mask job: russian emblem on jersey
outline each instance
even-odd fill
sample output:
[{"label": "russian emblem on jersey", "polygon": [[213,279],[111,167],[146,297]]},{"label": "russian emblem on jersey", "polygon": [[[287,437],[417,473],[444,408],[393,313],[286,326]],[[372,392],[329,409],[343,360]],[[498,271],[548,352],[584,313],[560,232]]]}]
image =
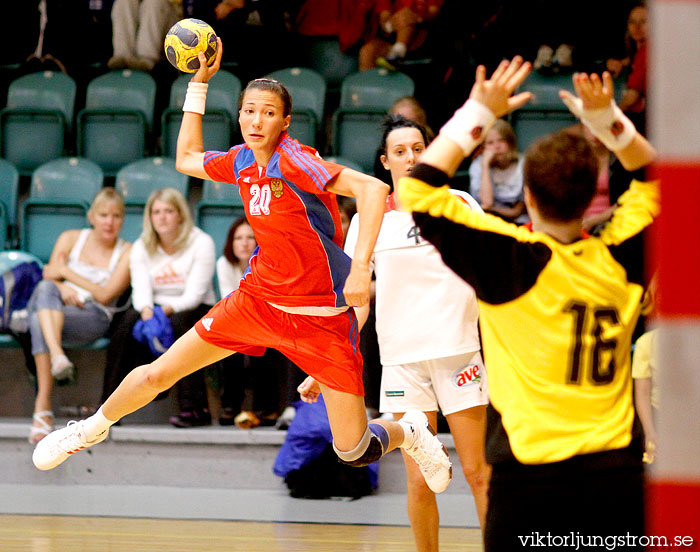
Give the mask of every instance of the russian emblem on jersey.
[{"label": "russian emblem on jersey", "polygon": [[479,365],[471,363],[458,369],[453,376],[453,383],[456,387],[461,388],[470,385],[481,383],[481,369]]},{"label": "russian emblem on jersey", "polygon": [[274,197],[279,199],[284,193],[283,181],[280,179],[271,179],[270,183],[270,187]]},{"label": "russian emblem on jersey", "polygon": [[474,140],[478,140],[481,138],[483,131],[483,127],[481,126],[476,126],[472,128],[471,132],[471,136]]}]

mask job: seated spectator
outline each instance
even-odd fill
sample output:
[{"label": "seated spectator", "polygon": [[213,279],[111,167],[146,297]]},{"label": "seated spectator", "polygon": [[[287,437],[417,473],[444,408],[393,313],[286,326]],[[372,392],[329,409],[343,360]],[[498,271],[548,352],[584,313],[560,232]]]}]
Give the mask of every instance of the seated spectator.
[{"label": "seated spectator", "polygon": [[505,120],[499,119],[487,134],[484,143],[483,152],[473,160],[469,168],[470,186],[470,192],[485,211],[497,215],[506,220],[520,224],[528,223],[529,219],[525,210],[523,191],[523,158],[518,152],[515,134],[511,126]]},{"label": "seated spectator", "polygon": [[128,68],[139,70],[150,71],[154,66],[164,55],[163,43],[165,36],[172,25],[182,18],[182,9],[181,4],[172,0],[114,0],[111,14],[112,20],[112,32],[113,54],[108,63],[109,69],[117,69]]},{"label": "seated spectator", "polygon": [[571,133],[584,137],[591,147],[598,161],[599,172],[595,194],[589,206],[584,213],[583,224],[583,229],[590,234],[597,234],[603,225],[611,219],[616,207],[616,203],[611,201],[610,188],[610,176],[613,157],[607,149],[590,131],[585,125],[578,123],[570,128]]},{"label": "seated spectator", "polygon": [[[188,4],[201,5],[200,9],[193,11],[193,16],[203,19],[211,24],[227,49],[227,63],[235,63],[235,73],[243,83],[278,69],[289,66],[293,63],[289,48],[280,48],[280,44],[289,42],[289,30],[286,23],[286,3],[281,0],[223,0],[219,1],[203,0],[191,0],[185,3],[185,14],[189,17]],[[213,5],[213,9],[202,9]],[[252,49],[251,44],[256,44]]]},{"label": "seated spectator", "polygon": [[[273,383],[277,380],[275,357],[270,350],[261,357],[250,356],[238,353],[230,356],[220,362],[221,372],[221,411],[218,424],[225,426],[234,424],[243,429],[252,428],[266,422],[276,422],[279,404],[277,384]],[[218,281],[220,296],[225,297],[238,288],[241,279],[249,266],[249,260],[257,248],[257,243],[252,229],[244,217],[239,217],[230,227],[224,247],[223,255],[216,260],[216,272]]]},{"label": "seated spectator", "polygon": [[[186,200],[180,192],[172,188],[162,188],[151,193],[146,204],[143,221],[143,232],[132,248],[130,259],[132,294],[132,306],[116,324],[108,352],[103,391],[103,401],[114,391],[125,376],[138,365],[151,362],[156,356],[149,346],[137,341],[131,333],[138,320],[149,321],[154,315],[154,309],[160,308],[171,322],[174,338],[179,338],[206,314],[215,301],[213,282],[215,262],[215,249],[213,239],[194,225]],[[193,427],[211,424],[204,371],[197,371],[177,382],[180,414],[170,417],[170,423],[177,427]]]},{"label": "seated spectator", "polygon": [[[604,226],[612,217],[617,207],[618,198],[628,189],[633,178],[642,179],[644,174],[636,174],[626,171],[622,166],[604,146],[600,141],[595,138],[585,125],[578,123],[566,129],[571,133],[585,138],[591,147],[598,161],[599,171],[596,192],[588,208],[584,213],[583,229],[590,234],[598,235]],[[640,247],[638,253],[640,258],[644,255]]]},{"label": "seated spectator", "polygon": [[29,440],[35,445],[53,429],[53,418],[51,399],[54,378],[60,381],[73,379],[74,366],[65,353],[63,347],[85,345],[105,335],[108,331],[117,300],[129,288],[129,254],[131,245],[119,238],[124,216],[124,203],[120,193],[113,188],[105,188],[96,195],[88,212],[88,218],[91,228],[64,231],[57,240],[48,263],[44,268],[44,279],[36,287],[28,305],[28,316],[32,350],[36,367],[38,388]]},{"label": "seated spectator", "polygon": [[537,52],[533,64],[534,70],[542,72],[554,72],[571,70],[573,63],[573,52],[579,40],[579,23],[581,17],[577,17],[578,5],[564,3],[553,0],[538,0],[531,3],[529,14],[532,19],[533,34],[537,39]]},{"label": "seated spectator", "polygon": [[646,9],[643,3],[634,6],[629,12],[627,16],[626,29],[624,40],[625,44],[626,55],[619,57],[611,57],[606,60],[606,68],[614,77],[618,77],[624,73],[629,69],[638,48],[642,46],[646,41],[646,37],[648,33],[648,22]]},{"label": "seated spectator", "polygon": [[646,92],[647,80],[647,61],[648,13],[644,4],[639,4],[630,11],[628,22],[628,34],[630,42],[633,46],[634,53],[631,58],[631,71],[627,79],[625,92],[620,102],[619,106],[631,119],[643,134],[645,127]]},{"label": "seated spectator", "polygon": [[416,52],[423,48],[427,41],[429,30],[429,25],[439,14],[443,4],[443,0],[376,0],[374,10],[374,15],[379,24],[374,24],[373,36],[362,45],[359,55],[359,67],[360,71],[371,69],[379,64],[384,67],[395,70],[409,52]]}]

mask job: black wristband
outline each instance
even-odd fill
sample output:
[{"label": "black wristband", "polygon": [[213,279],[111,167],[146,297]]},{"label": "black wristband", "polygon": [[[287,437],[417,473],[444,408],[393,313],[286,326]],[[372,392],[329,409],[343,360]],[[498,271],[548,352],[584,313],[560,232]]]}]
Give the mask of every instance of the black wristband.
[{"label": "black wristband", "polygon": [[412,170],[410,174],[411,177],[422,181],[434,187],[440,187],[448,183],[450,179],[447,173],[430,165],[422,163],[418,163]]}]

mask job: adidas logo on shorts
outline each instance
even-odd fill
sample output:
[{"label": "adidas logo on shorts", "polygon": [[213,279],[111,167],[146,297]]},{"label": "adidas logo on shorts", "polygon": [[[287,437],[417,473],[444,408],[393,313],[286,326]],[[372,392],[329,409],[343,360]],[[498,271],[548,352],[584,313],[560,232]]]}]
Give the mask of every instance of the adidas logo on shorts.
[{"label": "adidas logo on shorts", "polygon": [[204,317],[201,321],[202,325],[204,326],[207,331],[209,331],[213,322],[213,318],[209,317],[205,318]]}]

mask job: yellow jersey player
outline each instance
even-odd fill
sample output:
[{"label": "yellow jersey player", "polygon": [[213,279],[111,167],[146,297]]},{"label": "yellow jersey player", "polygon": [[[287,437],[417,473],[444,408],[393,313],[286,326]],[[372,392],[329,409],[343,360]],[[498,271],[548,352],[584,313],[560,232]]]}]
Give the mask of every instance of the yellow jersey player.
[{"label": "yellow jersey player", "polygon": [[[488,80],[481,66],[469,99],[445,125],[412,172],[398,183],[401,207],[412,211],[422,237],[435,244],[447,265],[474,287],[479,303],[485,364],[489,379],[491,403],[487,422],[487,459],[492,466],[485,537],[486,551],[513,551],[533,548],[598,547],[614,544],[616,549],[640,549],[637,538],[644,534],[642,444],[634,411],[630,370],[630,345],[644,290],[642,261],[627,252],[658,212],[658,190],[654,183],[635,182],[620,200],[620,208],[598,238],[582,234],[582,216],[594,194],[597,175],[596,158],[584,139],[561,133],[544,137],[526,152],[524,197],[532,227],[520,227],[467,208],[445,186],[463,159],[476,148],[496,119],[528,102],[530,93],[512,94],[528,75],[530,65],[517,58],[502,63]],[[570,109],[630,170],[649,164],[656,153],[614,103],[611,76],[577,74],[573,76],[576,96],[563,91],[559,94]]]}]

